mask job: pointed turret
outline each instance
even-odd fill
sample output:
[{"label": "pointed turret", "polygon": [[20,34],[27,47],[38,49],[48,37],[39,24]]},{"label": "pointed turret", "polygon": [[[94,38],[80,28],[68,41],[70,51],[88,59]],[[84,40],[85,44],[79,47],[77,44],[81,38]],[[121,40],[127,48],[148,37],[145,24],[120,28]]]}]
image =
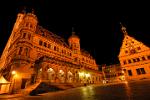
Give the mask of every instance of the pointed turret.
[{"label": "pointed turret", "polygon": [[126,30],[126,27],[124,26],[123,25],[120,21],[121,29],[121,30],[125,36],[126,35],[128,34]]},{"label": "pointed turret", "polygon": [[68,40],[70,48],[75,52],[73,53],[79,53],[80,51],[80,39],[75,33],[74,28],[72,28],[72,34],[69,38]]}]

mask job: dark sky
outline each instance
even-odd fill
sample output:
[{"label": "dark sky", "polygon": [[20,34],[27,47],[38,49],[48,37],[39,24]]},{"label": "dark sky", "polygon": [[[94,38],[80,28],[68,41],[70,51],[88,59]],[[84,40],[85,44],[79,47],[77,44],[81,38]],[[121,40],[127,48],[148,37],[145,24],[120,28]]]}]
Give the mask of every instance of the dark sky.
[{"label": "dark sky", "polygon": [[10,0],[10,1],[6,0],[0,3],[1,6],[0,11],[1,12],[0,17],[0,54],[2,52],[10,34],[18,12],[25,6],[29,8],[33,8],[34,9],[39,21],[39,25],[40,25],[49,30],[66,39],[71,35],[72,26],[74,27],[77,35],[80,37],[81,48],[90,52],[92,56],[96,59],[97,64],[108,64],[106,65],[118,63],[118,56],[123,36],[123,35],[120,31],[120,27],[119,23],[121,22],[125,25],[130,36],[132,36],[138,40],[141,41],[148,46],[150,46],[150,17],[148,9],[148,6],[144,5],[144,7],[141,5],[124,4],[124,2],[119,4],[112,2],[93,2],[89,1],[83,2],[50,2],[50,0]]}]

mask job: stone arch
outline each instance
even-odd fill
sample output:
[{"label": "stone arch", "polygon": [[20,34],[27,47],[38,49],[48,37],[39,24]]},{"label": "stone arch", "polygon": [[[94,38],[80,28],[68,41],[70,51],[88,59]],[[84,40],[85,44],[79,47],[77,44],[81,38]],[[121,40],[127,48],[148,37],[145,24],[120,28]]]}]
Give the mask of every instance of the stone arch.
[{"label": "stone arch", "polygon": [[68,83],[72,83],[73,81],[73,73],[69,70],[68,69],[67,76],[67,81]]},{"label": "stone arch", "polygon": [[48,80],[51,82],[55,82],[55,75],[56,73],[54,69],[50,67],[49,67],[47,71],[48,75]]},{"label": "stone arch", "polygon": [[66,79],[65,75],[65,71],[63,69],[59,69],[57,75],[57,77],[60,83],[64,83],[65,81],[65,77]]}]

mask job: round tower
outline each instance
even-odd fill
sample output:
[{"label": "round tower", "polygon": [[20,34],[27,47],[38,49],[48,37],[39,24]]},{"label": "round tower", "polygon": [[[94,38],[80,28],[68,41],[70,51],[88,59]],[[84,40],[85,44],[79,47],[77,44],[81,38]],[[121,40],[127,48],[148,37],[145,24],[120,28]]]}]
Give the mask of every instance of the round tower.
[{"label": "round tower", "polygon": [[76,34],[75,36],[75,32],[72,32],[72,36],[70,36],[68,40],[69,46],[73,51],[75,54],[79,54],[80,52],[80,39]]}]

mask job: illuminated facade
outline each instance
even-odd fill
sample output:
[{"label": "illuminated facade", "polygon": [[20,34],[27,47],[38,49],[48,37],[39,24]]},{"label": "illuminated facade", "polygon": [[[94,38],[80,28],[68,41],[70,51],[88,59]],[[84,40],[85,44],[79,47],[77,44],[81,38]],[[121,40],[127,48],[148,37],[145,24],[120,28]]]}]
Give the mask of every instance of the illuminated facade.
[{"label": "illuminated facade", "polygon": [[92,84],[99,83],[101,80],[101,74],[98,70],[98,66],[96,63],[95,59],[87,52],[80,49],[80,41],[79,37],[75,35],[75,32],[72,32],[72,36],[69,37],[68,42],[68,43],[64,42],[64,39],[45,29],[38,25],[38,20],[35,14],[27,12],[23,12],[18,14],[16,21],[9,39],[1,56],[0,63],[0,70],[1,76],[3,76],[12,83],[11,87],[12,91],[18,91],[18,90],[27,88],[27,87],[41,82],[42,81],[53,83],[69,83],[74,85],[83,84]]},{"label": "illuminated facade", "polygon": [[150,48],[145,45],[141,42],[138,41],[132,37],[128,35],[128,34],[125,27],[123,25],[121,29],[124,34],[124,39],[122,45],[120,49],[120,53],[118,57],[119,57],[120,62],[121,66],[125,73],[127,81],[128,80],[138,80],[147,79],[149,78],[150,80]]},{"label": "illuminated facade", "polygon": [[120,65],[121,64],[115,64],[111,65],[108,66],[104,65],[102,67],[103,79],[109,81],[107,82],[112,82],[110,83],[114,82],[118,82],[126,80],[125,79],[124,73],[121,68]]}]

